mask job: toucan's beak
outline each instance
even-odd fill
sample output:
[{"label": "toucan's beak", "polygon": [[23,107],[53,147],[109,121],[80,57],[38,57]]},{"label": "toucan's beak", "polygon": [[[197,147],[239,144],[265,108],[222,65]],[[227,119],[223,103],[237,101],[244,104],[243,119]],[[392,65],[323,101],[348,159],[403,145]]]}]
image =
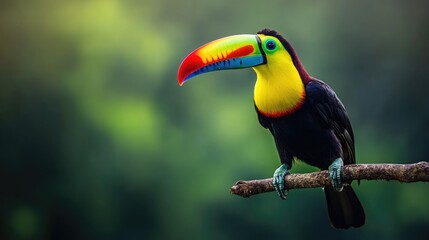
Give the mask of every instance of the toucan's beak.
[{"label": "toucan's beak", "polygon": [[258,35],[248,35],[236,35],[219,39],[206,44],[195,50],[186,57],[181,64],[178,71],[178,81],[180,85],[195,76],[204,73],[218,70],[247,68],[267,63],[265,56],[261,50],[261,41]]}]

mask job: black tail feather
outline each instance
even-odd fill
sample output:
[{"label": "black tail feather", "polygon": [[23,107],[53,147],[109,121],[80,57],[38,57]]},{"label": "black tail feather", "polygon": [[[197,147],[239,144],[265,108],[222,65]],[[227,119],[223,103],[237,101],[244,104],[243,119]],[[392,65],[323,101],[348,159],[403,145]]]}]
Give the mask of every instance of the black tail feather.
[{"label": "black tail feather", "polygon": [[330,186],[324,188],[325,195],[327,201],[328,211],[331,223],[334,228],[339,228],[346,229],[350,227],[361,227],[365,222],[365,213],[363,208],[360,202],[351,186],[345,186],[341,192],[336,191]]}]

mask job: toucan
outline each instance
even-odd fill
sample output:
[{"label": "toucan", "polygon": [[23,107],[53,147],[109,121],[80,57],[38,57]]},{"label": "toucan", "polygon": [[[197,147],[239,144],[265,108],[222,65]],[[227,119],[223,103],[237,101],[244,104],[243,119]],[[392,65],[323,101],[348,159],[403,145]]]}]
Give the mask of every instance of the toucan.
[{"label": "toucan", "polygon": [[182,62],[178,71],[178,81],[181,86],[188,80],[198,75],[217,70],[251,68],[256,72],[257,78],[254,89],[254,104],[259,122],[264,128],[268,129],[274,138],[281,164],[274,172],[273,184],[281,199],[286,199],[288,192],[284,180],[292,166],[294,160],[298,159],[322,170],[328,170],[332,185],[324,187],[330,221],[334,228],[346,229],[352,227],[362,227],[365,222],[365,214],[361,203],[351,186],[341,182],[341,166],[356,163],[353,130],[347,113],[344,106],[330,86],[322,81],[310,76],[303,66],[294,49],[288,41],[275,30],[264,29],[254,34],[244,34],[225,37],[208,43],[191,52]]}]

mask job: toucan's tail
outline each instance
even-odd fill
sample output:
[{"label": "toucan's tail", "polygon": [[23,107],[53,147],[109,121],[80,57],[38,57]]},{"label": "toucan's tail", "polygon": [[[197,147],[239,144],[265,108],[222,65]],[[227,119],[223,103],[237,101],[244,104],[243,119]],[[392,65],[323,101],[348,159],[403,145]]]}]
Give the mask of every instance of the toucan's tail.
[{"label": "toucan's tail", "polygon": [[350,227],[361,227],[365,222],[365,213],[363,208],[359,200],[351,186],[346,185],[341,192],[336,192],[332,186],[328,186],[324,188],[326,198],[331,225],[335,228],[339,228],[346,229]]}]

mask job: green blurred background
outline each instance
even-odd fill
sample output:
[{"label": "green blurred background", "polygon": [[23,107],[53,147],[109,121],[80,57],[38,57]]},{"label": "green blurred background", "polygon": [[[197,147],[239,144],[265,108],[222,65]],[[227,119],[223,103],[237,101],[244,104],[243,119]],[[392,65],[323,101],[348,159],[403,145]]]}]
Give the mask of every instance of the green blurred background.
[{"label": "green blurred background", "polygon": [[[253,106],[253,88],[255,76],[252,70],[218,72],[203,75],[181,87],[177,85],[176,72],[182,59],[191,51],[202,44],[221,37],[243,33],[255,33],[266,26],[275,29],[290,40],[310,74],[330,84],[347,107],[356,135],[357,161],[361,163],[410,163],[428,160],[429,107],[428,90],[429,22],[427,1],[279,1],[181,1],[171,0],[27,1],[18,0],[0,2],[0,239],[313,239],[317,238],[378,239],[429,239],[429,189],[427,184],[365,181],[355,188],[366,210],[367,222],[363,229],[335,230],[330,227],[322,189],[293,190],[286,201],[280,201],[274,192],[245,199],[228,194],[229,188],[237,179],[269,178],[279,163],[273,140],[268,131],[259,126]],[[316,170],[298,161],[291,172],[306,172]]]}]

